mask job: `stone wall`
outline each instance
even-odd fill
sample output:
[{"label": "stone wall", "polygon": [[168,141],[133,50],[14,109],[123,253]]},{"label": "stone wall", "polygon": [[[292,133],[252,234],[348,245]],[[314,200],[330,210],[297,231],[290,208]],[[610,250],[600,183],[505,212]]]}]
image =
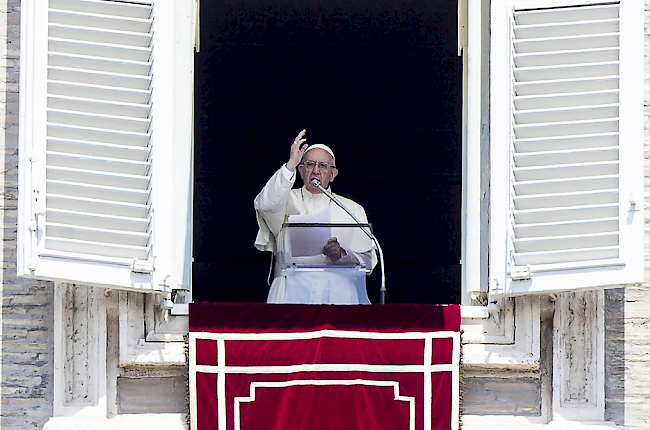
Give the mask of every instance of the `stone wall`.
[{"label": "stone wall", "polygon": [[2,132],[0,136],[0,149],[3,159],[0,183],[0,211],[2,218],[1,240],[2,270],[0,274],[0,426],[3,430],[42,428],[44,424],[52,415],[53,351],[53,289],[51,284],[16,278],[16,255],[18,171],[19,61],[20,41],[20,0],[0,0],[0,107]]}]

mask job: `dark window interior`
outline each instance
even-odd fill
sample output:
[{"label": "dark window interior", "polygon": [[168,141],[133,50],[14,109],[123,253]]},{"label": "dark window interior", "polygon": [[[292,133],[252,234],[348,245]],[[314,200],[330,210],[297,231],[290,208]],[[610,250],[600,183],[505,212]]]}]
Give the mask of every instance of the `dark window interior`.
[{"label": "dark window interior", "polygon": [[[195,57],[195,156],[193,301],[266,301],[270,254],[257,251],[253,246],[257,228],[252,201],[269,177],[288,159],[290,145],[299,131],[306,127],[308,141],[327,143],[335,152],[340,175],[332,184],[334,191],[363,204],[385,254],[389,303],[460,303],[461,159],[462,60],[457,55],[457,3],[446,0],[377,2],[368,0],[250,1],[201,1],[201,46]],[[370,300],[377,303],[381,270],[377,270],[367,279]]]}]

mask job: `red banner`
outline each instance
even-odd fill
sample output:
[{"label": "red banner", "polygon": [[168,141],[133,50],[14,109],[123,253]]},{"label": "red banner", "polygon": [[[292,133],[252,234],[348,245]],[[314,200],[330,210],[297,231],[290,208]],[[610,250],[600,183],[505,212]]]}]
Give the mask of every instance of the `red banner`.
[{"label": "red banner", "polygon": [[411,305],[332,306],[211,303],[190,304],[190,333],[189,344],[191,429],[196,430],[303,430],[394,430],[458,430],[459,386],[460,311],[459,306]]}]

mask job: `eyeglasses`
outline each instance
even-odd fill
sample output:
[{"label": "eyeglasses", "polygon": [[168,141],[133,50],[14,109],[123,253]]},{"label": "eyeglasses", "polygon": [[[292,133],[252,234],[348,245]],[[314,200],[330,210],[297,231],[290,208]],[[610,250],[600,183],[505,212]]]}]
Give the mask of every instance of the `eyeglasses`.
[{"label": "eyeglasses", "polygon": [[330,168],[334,168],[336,167],[325,162],[317,162],[309,160],[302,163],[308,170],[313,170],[317,164],[320,170],[329,170]]}]

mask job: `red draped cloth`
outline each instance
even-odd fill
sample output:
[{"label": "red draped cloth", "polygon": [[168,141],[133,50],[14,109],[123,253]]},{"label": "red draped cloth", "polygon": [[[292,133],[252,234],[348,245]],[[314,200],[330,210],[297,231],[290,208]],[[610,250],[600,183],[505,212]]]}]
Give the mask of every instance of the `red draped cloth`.
[{"label": "red draped cloth", "polygon": [[193,430],[453,430],[458,429],[459,389],[460,307],[453,305],[374,305],[344,306],[320,305],[281,305],[226,303],[195,303],[190,305],[190,327],[189,348],[191,425]]}]

